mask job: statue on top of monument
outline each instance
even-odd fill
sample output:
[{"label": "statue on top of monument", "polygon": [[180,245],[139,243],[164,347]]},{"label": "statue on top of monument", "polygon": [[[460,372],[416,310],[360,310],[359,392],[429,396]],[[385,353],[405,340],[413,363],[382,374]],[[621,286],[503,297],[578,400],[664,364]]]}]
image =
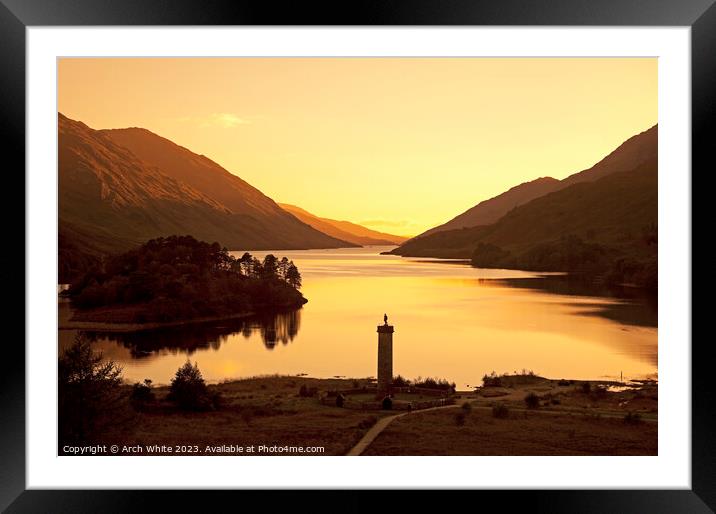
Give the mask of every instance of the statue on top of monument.
[{"label": "statue on top of monument", "polygon": [[384,313],[384,324],[387,325],[388,323],[388,319],[387,314]]}]

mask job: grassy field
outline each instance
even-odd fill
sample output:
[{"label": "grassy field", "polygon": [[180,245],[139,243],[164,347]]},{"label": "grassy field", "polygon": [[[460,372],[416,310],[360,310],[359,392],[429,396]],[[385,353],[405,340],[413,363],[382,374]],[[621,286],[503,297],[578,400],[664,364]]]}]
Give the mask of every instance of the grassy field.
[{"label": "grassy field", "polygon": [[[483,387],[473,393],[463,394],[457,401],[459,408],[412,413],[397,419],[387,427],[367,449],[363,455],[658,455],[658,385],[648,382],[637,388],[614,391],[608,389],[609,383],[552,380],[530,375],[500,377],[500,387]],[[504,418],[494,417],[493,406],[504,406],[508,415]],[[536,400],[532,408],[528,408],[525,396],[535,394]]]},{"label": "grassy field", "polygon": [[[239,446],[323,446],[325,451],[316,455],[344,455],[378,419],[391,412],[365,412],[322,406],[315,397],[302,397],[298,395],[301,386],[318,387],[322,390],[351,388],[353,380],[328,379],[324,380],[298,377],[259,377],[209,386],[209,391],[221,393],[222,405],[218,410],[203,412],[183,412],[166,400],[168,387],[153,388],[157,400],[138,412],[127,405],[126,412],[116,415],[116,422],[111,424],[93,444],[146,445],[189,446],[188,451],[171,451],[178,454],[192,454],[192,446],[198,446],[198,455],[207,455],[206,446],[234,445]],[[292,452],[276,451],[262,453],[287,455]],[[141,455],[163,454],[167,452],[145,452]]]},{"label": "grassy field", "polygon": [[507,419],[497,419],[493,417],[491,409],[474,408],[465,417],[464,425],[458,426],[455,419],[460,409],[451,409],[412,413],[397,419],[384,430],[363,454],[368,455],[636,455],[657,455],[657,424],[646,422],[636,425],[626,425],[622,419],[560,413],[556,414],[534,411],[512,412]]},{"label": "grassy field", "polygon": [[[455,408],[411,413],[393,420],[364,451],[363,455],[657,455],[657,412],[658,396],[656,384],[648,383],[638,389],[610,392],[594,382],[587,388],[583,382],[550,380],[533,376],[502,377],[499,386],[458,393]],[[364,380],[269,376],[238,380],[209,386],[210,394],[219,393],[221,400],[218,409],[202,412],[182,411],[166,398],[169,391],[167,387],[153,387],[155,399],[138,408],[132,407],[127,399],[122,409],[115,410],[100,434],[86,443],[143,447],[137,455],[176,454],[213,455],[212,448],[223,446],[270,448],[253,454],[296,455],[301,453],[285,447],[323,447],[316,455],[345,455],[381,417],[396,415],[400,411],[362,411],[321,405],[316,396],[300,396],[301,387],[319,392],[354,388],[369,384]],[[510,411],[505,419],[492,416],[494,405],[504,405]],[[536,408],[528,408],[524,397],[531,393],[537,396]],[[638,413],[638,419],[625,422],[627,413]],[[147,449],[153,445],[165,445],[164,449]],[[238,455],[242,452],[225,452],[221,455]],[[128,397],[132,386],[123,386]]]}]

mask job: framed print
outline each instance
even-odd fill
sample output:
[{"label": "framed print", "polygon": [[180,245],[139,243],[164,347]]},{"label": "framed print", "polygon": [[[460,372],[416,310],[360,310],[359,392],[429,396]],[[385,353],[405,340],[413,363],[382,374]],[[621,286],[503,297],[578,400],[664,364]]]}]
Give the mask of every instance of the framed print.
[{"label": "framed print", "polygon": [[[708,361],[703,343],[692,344],[692,170],[712,163],[706,134],[714,115],[716,8],[709,1],[626,3],[413,2],[359,3],[350,18],[328,5],[278,11],[251,3],[213,5],[179,1],[170,12],[156,2],[101,7],[79,0],[60,9],[44,1],[2,4],[4,138],[25,173],[25,348],[11,347],[3,398],[3,507],[10,512],[146,509],[154,490],[203,490],[162,495],[162,502],[201,506],[211,493],[225,498],[259,489],[461,489],[552,512],[657,511],[711,512],[716,501]],[[373,500],[353,493],[359,509]]]}]

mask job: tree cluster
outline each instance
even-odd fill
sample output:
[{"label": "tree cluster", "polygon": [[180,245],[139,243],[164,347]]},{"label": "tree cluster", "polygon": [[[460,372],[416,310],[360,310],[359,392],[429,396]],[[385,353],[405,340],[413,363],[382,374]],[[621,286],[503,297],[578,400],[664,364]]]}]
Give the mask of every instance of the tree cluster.
[{"label": "tree cluster", "polygon": [[[302,276],[293,262],[284,257],[280,259],[270,253],[262,261],[246,253],[238,260],[218,244],[199,241],[190,236],[172,236],[150,240],[139,248],[108,259],[100,266],[95,266],[72,284],[68,293],[77,307],[88,309],[100,307],[124,307],[121,319],[103,321],[139,322],[183,320],[204,316],[219,316],[298,307],[306,301],[299,291]],[[138,307],[132,310],[128,306]]]},{"label": "tree cluster", "polygon": [[477,244],[471,256],[471,262],[474,267],[493,268],[522,269],[536,271],[563,271],[582,274],[586,277],[601,277],[609,285],[617,285],[627,283],[640,286],[649,291],[656,291],[658,286],[657,243],[658,230],[654,224],[642,228],[641,237],[625,234],[626,245],[620,246],[587,241],[574,234],[565,235],[556,240],[543,242],[532,245],[520,252],[511,252],[493,244],[481,242]]},{"label": "tree cluster", "polygon": [[276,279],[283,281],[296,289],[300,289],[301,285],[301,276],[298,269],[292,261],[285,257],[279,259],[272,254],[266,255],[262,261],[254,257],[246,251],[238,260],[229,255],[229,268],[233,271],[247,277],[267,280]]}]

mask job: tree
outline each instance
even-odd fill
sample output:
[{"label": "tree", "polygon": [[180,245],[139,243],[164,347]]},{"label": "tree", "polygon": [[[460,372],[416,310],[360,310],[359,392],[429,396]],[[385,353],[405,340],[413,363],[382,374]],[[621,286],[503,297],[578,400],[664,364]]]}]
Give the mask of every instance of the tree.
[{"label": "tree", "polygon": [[205,410],[210,404],[207,387],[196,362],[193,366],[189,360],[177,370],[175,377],[171,380],[170,391],[168,399],[175,402],[181,408],[187,410]]},{"label": "tree", "polygon": [[299,272],[297,267],[293,264],[292,260],[289,265],[286,277],[287,282],[295,289],[300,289],[301,285],[301,276]]},{"label": "tree", "polygon": [[250,253],[245,252],[239,260],[239,264],[241,273],[245,276],[250,276],[252,271],[252,267],[253,259]]},{"label": "tree", "polygon": [[278,273],[278,260],[273,254],[269,254],[264,257],[262,268],[261,278],[265,279],[269,279],[276,278]]},{"label": "tree", "polygon": [[290,265],[288,258],[284,256],[279,262],[278,265],[278,274],[279,278],[285,281],[287,281],[287,277],[288,269]]},{"label": "tree", "polygon": [[263,275],[263,268],[262,264],[260,260],[252,256],[251,264],[251,268],[250,277],[255,278],[261,278]]},{"label": "tree", "polygon": [[63,352],[58,361],[58,408],[60,444],[90,441],[95,438],[102,428],[111,422],[111,416],[122,398],[120,386],[122,382],[121,375],[122,369],[112,361],[103,362],[102,354],[93,352],[90,341],[86,336],[78,334],[72,346]]},{"label": "tree", "polygon": [[509,256],[509,251],[504,250],[498,246],[488,243],[480,242],[472,253],[472,265],[476,267],[489,267],[496,266]]}]

